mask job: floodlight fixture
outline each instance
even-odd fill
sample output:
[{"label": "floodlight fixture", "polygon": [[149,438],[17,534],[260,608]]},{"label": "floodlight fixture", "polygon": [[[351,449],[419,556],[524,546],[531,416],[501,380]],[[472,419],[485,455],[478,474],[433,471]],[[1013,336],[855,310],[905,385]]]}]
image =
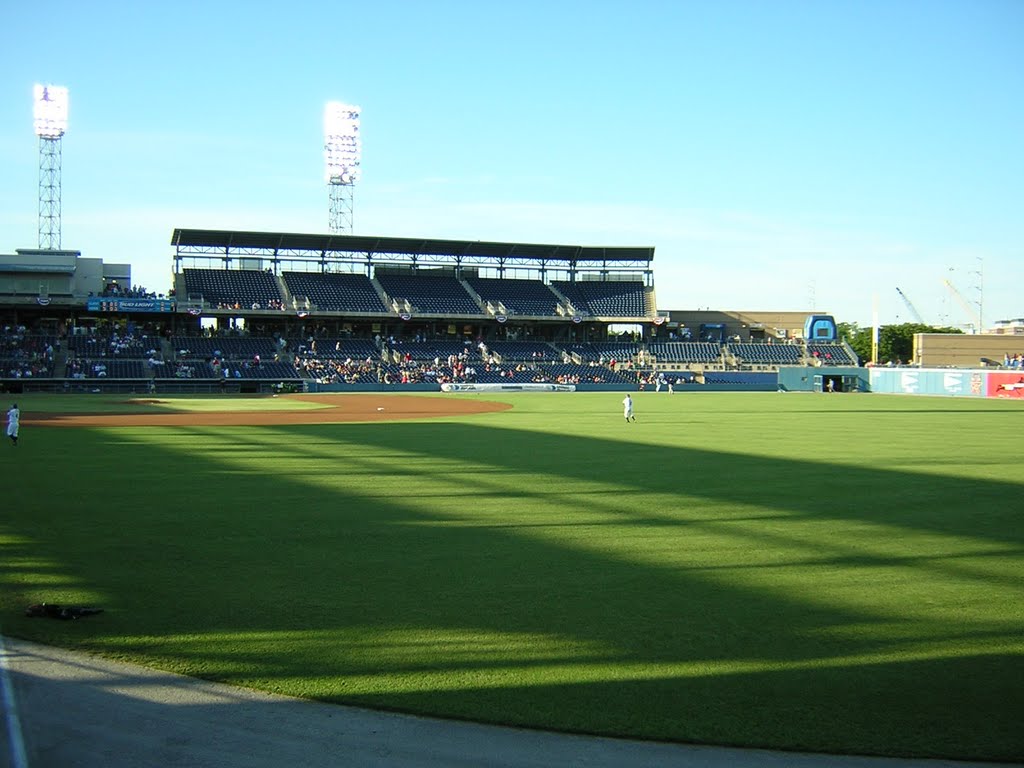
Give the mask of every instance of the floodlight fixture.
[{"label": "floodlight fixture", "polygon": [[325,160],[327,180],[333,184],[352,184],[359,180],[361,155],[360,122],[361,107],[336,102],[328,102],[324,113]]},{"label": "floodlight fixture", "polygon": [[68,109],[69,103],[67,87],[35,84],[34,89],[34,125],[36,135],[42,138],[56,139],[64,135],[68,126]]},{"label": "floodlight fixture", "polygon": [[353,232],[354,210],[354,186],[361,173],[360,107],[333,101],[327,103],[324,115],[324,130],[325,172],[329,193],[329,228],[332,233],[349,233]]}]

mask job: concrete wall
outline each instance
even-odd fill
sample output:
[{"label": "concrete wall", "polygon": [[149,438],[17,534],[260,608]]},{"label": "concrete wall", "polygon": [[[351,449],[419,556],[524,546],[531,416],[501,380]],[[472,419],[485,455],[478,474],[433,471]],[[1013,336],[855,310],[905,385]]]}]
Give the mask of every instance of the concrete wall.
[{"label": "concrete wall", "polygon": [[983,334],[951,334],[923,333],[914,335],[914,344],[913,363],[922,367],[950,367],[973,368],[982,367],[982,359],[986,358],[1001,363],[1005,353],[1013,354],[1024,351],[1024,337],[1013,335]]},{"label": "concrete wall", "polygon": [[846,392],[854,391],[863,392],[871,391],[869,375],[870,369],[854,366],[823,366],[819,367],[785,366],[778,370],[777,389],[784,391],[827,391],[828,380],[832,379],[836,390]]}]

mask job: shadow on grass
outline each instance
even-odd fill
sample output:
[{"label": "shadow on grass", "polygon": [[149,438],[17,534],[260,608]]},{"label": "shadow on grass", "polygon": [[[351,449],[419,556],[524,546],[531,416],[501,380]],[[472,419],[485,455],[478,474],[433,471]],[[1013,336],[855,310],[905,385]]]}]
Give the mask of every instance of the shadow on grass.
[{"label": "shadow on grass", "polygon": [[[40,624],[3,622],[11,634],[139,657],[194,675],[333,701],[482,720],[625,736],[797,749],[1009,759],[1024,751],[1016,726],[1024,709],[1021,656],[1004,651],[1019,646],[1019,622],[966,621],[962,626],[920,617],[909,603],[905,618],[845,600],[784,590],[781,582],[720,578],[715,568],[659,561],[644,551],[667,536],[681,549],[705,537],[724,537],[739,550],[803,549],[787,528],[801,520],[854,522],[970,540],[964,560],[1007,556],[1019,564],[1024,529],[1009,500],[1021,494],[1017,484],[932,476],[448,423],[166,431],[158,444],[121,434],[78,432],[88,450],[74,484],[77,497],[105,499],[87,510],[45,504],[26,488],[15,489],[9,529],[20,537],[6,546],[0,567],[8,609],[58,591],[95,593],[110,609],[102,621]],[[764,563],[765,573],[811,568],[811,576],[844,567],[863,577],[896,567],[978,585],[966,598],[985,599],[986,588],[1014,583],[941,556],[865,555],[855,541]],[[576,525],[620,527],[617,537],[637,535],[637,555],[537,534],[538,526],[474,520],[469,512],[482,495],[519,512],[539,500],[564,506],[567,526],[576,514],[600,513]],[[700,501],[745,507],[739,515],[706,515],[692,505]],[[133,494],[113,485],[106,467],[131,480]],[[617,496],[598,486],[576,497],[580,483],[621,485]],[[530,484],[508,490],[507,478],[528,478]],[[212,439],[219,447],[197,454],[192,448]],[[452,466],[466,466],[466,478],[451,478]],[[555,488],[538,482],[537,476],[556,477]],[[961,499],[972,511],[948,512]],[[642,508],[653,493],[660,509]],[[755,569],[741,561],[730,572]]]}]

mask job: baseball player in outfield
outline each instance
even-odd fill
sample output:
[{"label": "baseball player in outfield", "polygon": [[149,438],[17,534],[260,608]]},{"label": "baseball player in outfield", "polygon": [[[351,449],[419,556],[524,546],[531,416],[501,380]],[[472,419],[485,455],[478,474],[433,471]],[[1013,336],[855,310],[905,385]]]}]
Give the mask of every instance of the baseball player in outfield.
[{"label": "baseball player in outfield", "polygon": [[633,404],[631,396],[628,393],[622,401],[624,409],[624,418],[627,423],[631,421],[635,422],[636,420],[633,414]]},{"label": "baseball player in outfield", "polygon": [[7,435],[11,438],[12,444],[16,446],[18,442],[18,437],[20,417],[20,410],[15,402],[7,413]]}]

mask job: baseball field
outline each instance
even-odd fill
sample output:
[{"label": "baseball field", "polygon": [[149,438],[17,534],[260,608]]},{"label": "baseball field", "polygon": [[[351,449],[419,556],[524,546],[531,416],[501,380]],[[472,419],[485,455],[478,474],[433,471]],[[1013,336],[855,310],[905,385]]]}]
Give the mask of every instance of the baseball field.
[{"label": "baseball field", "polygon": [[[325,701],[537,728],[661,740],[845,753],[1006,760],[1024,757],[1024,469],[1020,447],[1024,410],[1019,402],[874,395],[634,392],[636,423],[623,422],[620,393],[481,395],[305,395],[270,397],[18,396],[22,415],[20,444],[0,446],[0,632],[236,685]],[[104,613],[73,621],[24,617],[25,606],[41,602],[100,607]]]}]

